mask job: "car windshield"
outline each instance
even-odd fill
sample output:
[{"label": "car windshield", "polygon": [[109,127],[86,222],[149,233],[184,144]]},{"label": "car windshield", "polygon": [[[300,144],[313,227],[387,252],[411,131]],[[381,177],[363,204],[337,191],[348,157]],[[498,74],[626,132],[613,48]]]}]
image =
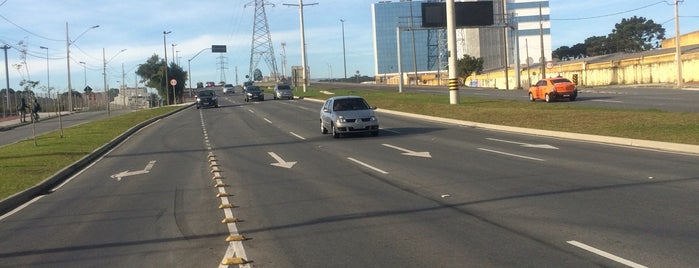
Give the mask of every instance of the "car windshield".
[{"label": "car windshield", "polygon": [[198,96],[213,96],[214,94],[214,92],[212,91],[208,91],[208,90],[206,91],[200,91],[198,94]]},{"label": "car windshield", "polygon": [[357,98],[347,98],[345,99],[339,99],[335,100],[333,106],[333,110],[337,111],[352,110],[365,110],[369,109],[369,105],[363,100],[365,99]]},{"label": "car windshield", "polygon": [[282,85],[284,86],[278,86],[277,89],[280,90],[291,90],[290,86],[286,85]]},{"label": "car windshield", "polygon": [[234,86],[231,84],[227,84],[223,86],[227,88],[231,88]]},{"label": "car windshield", "polygon": [[260,88],[255,86],[252,86],[248,87],[247,91],[250,92],[259,92],[260,90]]}]

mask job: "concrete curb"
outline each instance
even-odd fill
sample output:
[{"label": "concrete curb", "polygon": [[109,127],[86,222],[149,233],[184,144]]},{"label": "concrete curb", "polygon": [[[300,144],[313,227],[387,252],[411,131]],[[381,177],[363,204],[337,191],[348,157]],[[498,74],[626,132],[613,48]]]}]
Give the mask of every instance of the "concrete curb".
[{"label": "concrete curb", "polygon": [[23,191],[10,196],[0,201],[0,216],[25,203],[30,201],[37,196],[51,192],[51,189],[66,180],[71,176],[85,167],[125,140],[125,139],[142,128],[156,121],[181,111],[191,106],[192,104],[184,105],[180,108],[171,112],[145,121],[131,128],[104,145],[95,150],[72,164],[66,167],[34,186]]}]

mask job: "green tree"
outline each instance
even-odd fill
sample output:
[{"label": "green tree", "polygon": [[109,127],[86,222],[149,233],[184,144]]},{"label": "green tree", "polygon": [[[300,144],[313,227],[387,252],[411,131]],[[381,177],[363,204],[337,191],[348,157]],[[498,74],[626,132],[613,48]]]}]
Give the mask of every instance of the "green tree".
[{"label": "green tree", "polygon": [[457,75],[463,82],[470,76],[474,73],[482,72],[483,68],[483,58],[476,58],[472,56],[465,54],[462,58],[457,61]]},{"label": "green tree", "polygon": [[647,20],[646,18],[635,16],[627,19],[625,18],[619,23],[615,24],[615,28],[608,37],[610,43],[614,52],[625,52],[629,53],[649,50],[660,47],[661,42],[665,37],[665,29],[659,24],[654,23],[653,20]]},{"label": "green tree", "polygon": [[[164,75],[165,73],[165,61],[155,54],[144,63],[140,65],[136,72],[136,74],[142,78],[141,82],[144,82],[146,86],[157,89],[158,93],[161,98],[169,97],[168,103],[173,103],[174,98],[181,99],[187,79],[187,73],[178,65],[171,63],[167,70],[169,79],[165,79]],[[174,97],[168,81],[168,87],[165,87],[167,81],[173,78],[177,80],[177,84],[175,87],[175,92]]]},{"label": "green tree", "polygon": [[567,60],[608,54],[620,52],[625,52],[629,53],[650,50],[655,48],[659,48],[662,41],[665,37],[665,30],[661,25],[654,22],[643,17],[634,17],[628,18],[624,18],[620,23],[616,23],[614,28],[611,33],[606,36],[595,36],[589,37],[582,43],[578,43],[572,47],[564,46],[560,47],[553,52],[554,56],[562,60]]}]

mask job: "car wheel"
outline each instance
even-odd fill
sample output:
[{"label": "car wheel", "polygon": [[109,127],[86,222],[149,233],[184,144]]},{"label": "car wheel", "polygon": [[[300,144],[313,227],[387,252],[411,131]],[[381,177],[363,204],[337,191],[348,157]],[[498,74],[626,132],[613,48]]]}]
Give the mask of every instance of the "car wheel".
[{"label": "car wheel", "polygon": [[550,94],[546,94],[545,97],[545,101],[548,103],[552,101]]},{"label": "car wheel", "polygon": [[535,100],[535,98],[534,98],[532,93],[530,91],[529,96],[529,100],[532,102],[536,101]]},{"label": "car wheel", "polygon": [[322,120],[320,120],[320,125],[321,133],[323,134],[327,134],[328,132],[328,131],[324,126]]},{"label": "car wheel", "polygon": [[340,136],[340,135],[337,130],[337,128],[333,125],[335,124],[331,125],[333,138],[339,138]]},{"label": "car wheel", "polygon": [[371,135],[375,137],[379,135],[379,131],[377,129],[376,131],[373,131],[372,130]]},{"label": "car wheel", "polygon": [[577,94],[574,94],[570,96],[569,100],[571,101],[575,101],[577,97]]}]

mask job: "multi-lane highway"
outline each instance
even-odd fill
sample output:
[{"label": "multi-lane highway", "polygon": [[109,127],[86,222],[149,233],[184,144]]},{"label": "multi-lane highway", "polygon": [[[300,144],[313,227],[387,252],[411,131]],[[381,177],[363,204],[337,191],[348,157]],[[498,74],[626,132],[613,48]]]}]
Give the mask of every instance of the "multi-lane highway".
[{"label": "multi-lane highway", "polygon": [[245,103],[239,94],[219,97],[220,108],[198,110],[191,107],[148,126],[57,189],[0,219],[0,266],[15,267],[39,266],[54,267],[214,267],[224,262],[247,261],[243,266],[259,267],[699,267],[699,211],[698,156],[484,130],[379,112],[381,127],[380,136],[350,136],[337,139],[320,133],[318,114],[321,103],[310,100],[272,101]]}]

